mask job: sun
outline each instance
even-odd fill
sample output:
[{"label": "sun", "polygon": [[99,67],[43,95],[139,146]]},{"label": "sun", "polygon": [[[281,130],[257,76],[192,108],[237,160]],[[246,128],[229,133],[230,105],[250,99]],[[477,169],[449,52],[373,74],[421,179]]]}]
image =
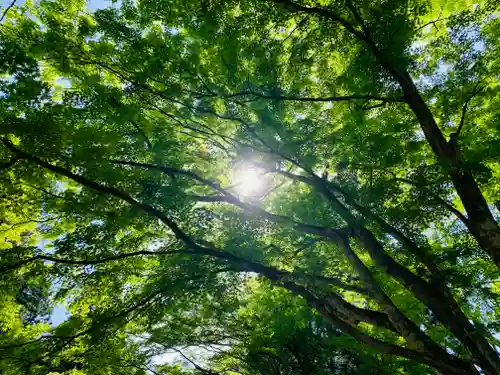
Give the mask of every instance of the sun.
[{"label": "sun", "polygon": [[262,173],[255,168],[251,167],[241,167],[236,170],[234,174],[233,180],[233,184],[237,192],[242,196],[248,197],[257,196],[261,194],[264,186]]}]

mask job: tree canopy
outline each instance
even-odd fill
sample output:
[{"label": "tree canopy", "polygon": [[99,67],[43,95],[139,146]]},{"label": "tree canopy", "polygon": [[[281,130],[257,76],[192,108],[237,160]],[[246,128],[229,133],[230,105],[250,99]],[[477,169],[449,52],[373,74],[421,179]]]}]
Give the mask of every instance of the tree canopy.
[{"label": "tree canopy", "polygon": [[[14,2],[2,12],[0,27],[0,369],[3,374],[206,374],[280,375],[285,374],[500,374],[498,331],[500,327],[500,16],[495,1],[389,0],[124,0],[90,13],[83,0],[28,1],[21,5]],[[66,310],[66,321],[50,324],[56,308]],[[164,360],[173,354],[181,363]]]}]

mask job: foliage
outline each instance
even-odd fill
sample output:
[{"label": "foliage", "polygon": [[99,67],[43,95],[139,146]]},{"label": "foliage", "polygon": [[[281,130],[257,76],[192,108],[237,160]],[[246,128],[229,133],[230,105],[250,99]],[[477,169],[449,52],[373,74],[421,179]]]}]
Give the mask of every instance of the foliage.
[{"label": "foliage", "polygon": [[[0,368],[4,374],[164,374],[201,373],[284,374],[375,373],[419,373],[500,374],[500,359],[496,351],[499,314],[500,229],[498,219],[500,174],[498,12],[493,2],[393,1],[282,0],[196,1],[161,0],[125,1],[89,14],[81,1],[56,0],[10,7],[0,27],[1,111],[0,200]],[[182,349],[211,344],[211,358],[192,361]],[[158,362],[158,357],[171,350],[180,354],[192,369]],[[53,327],[48,319],[53,307],[63,304],[69,319]]]}]

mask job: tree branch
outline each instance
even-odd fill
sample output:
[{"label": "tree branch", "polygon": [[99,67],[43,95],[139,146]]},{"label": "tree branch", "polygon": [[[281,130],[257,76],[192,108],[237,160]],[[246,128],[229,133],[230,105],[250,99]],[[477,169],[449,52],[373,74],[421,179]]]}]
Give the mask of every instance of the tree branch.
[{"label": "tree branch", "polygon": [[[356,203],[348,193],[339,186],[329,181],[325,181],[311,173],[311,178],[294,174],[289,172],[277,171],[279,173],[283,174],[312,186],[319,190],[329,202],[333,204],[334,208],[353,230],[352,233],[363,248],[365,248],[376,265],[385,272],[393,277],[419,298],[425,304],[441,316],[442,321],[445,325],[449,324],[446,317],[440,315],[443,308],[437,301],[434,295],[435,293],[431,285],[419,277],[397,262],[385,252],[381,244],[369,230],[365,228],[351,212],[343,205],[338,200],[332,193],[330,189],[336,190],[345,196],[346,200],[356,208],[360,210],[363,215],[368,211]],[[420,258],[424,259],[427,264],[433,265],[433,263],[427,256],[424,251],[415,245],[410,250],[416,251]],[[338,236],[342,236],[343,232],[332,232],[331,239],[339,243]],[[412,241],[406,240],[402,234],[399,238],[403,240],[406,245],[412,245]],[[393,232],[389,225],[379,219],[378,224],[385,224],[384,228],[389,229]],[[454,329],[454,333],[461,337],[460,330]]]},{"label": "tree branch", "polygon": [[465,122],[466,113],[469,105],[471,101],[477,94],[481,92],[483,88],[478,88],[480,81],[478,81],[475,86],[472,93],[471,94],[462,107],[461,118],[457,131],[450,136],[450,141],[448,142],[452,143],[456,142],[459,136]]},{"label": "tree branch", "polygon": [[159,256],[179,254],[186,254],[186,251],[178,250],[156,252],[143,250],[135,252],[122,254],[105,258],[97,259],[92,259],[76,260],[60,258],[49,255],[37,255],[8,266],[1,269],[0,274],[20,267],[27,264],[31,263],[37,260],[43,260],[61,264],[82,265],[91,265],[100,264],[108,262],[127,258],[131,257],[144,255],[145,256]]},{"label": "tree branch", "polygon": [[176,131],[194,138],[202,139],[206,141],[223,150],[226,154],[230,154],[228,149],[217,140],[209,138],[212,136],[220,137],[224,143],[232,144],[227,140],[232,138],[228,137],[215,132],[211,129],[205,125],[190,119],[189,120],[198,125],[209,131],[200,129],[189,125],[184,122],[180,121],[176,116],[166,111],[157,105],[150,103],[151,108],[147,108],[150,110],[155,111],[169,118],[176,124],[182,128],[192,131],[202,135],[195,135],[188,132],[177,130]]},{"label": "tree branch", "polygon": [[8,12],[15,4],[17,0],[13,0],[9,6],[4,9],[6,10],[4,10],[0,19],[0,22],[2,22],[6,16]]},{"label": "tree branch", "polygon": [[164,165],[157,165],[146,163],[135,162],[131,161],[115,160],[109,160],[110,162],[115,164],[132,166],[145,169],[152,170],[156,170],[160,171],[169,175],[180,175],[188,177],[195,180],[199,182],[203,185],[207,186],[223,194],[228,194],[226,190],[222,188],[219,184],[209,180],[203,178],[196,173],[182,169],[171,167]]},{"label": "tree branch", "polygon": [[[491,361],[494,352],[487,340],[480,334],[460,308],[456,302],[441,278],[439,269],[425,248],[421,248],[393,227],[367,209],[361,206],[344,189],[332,182],[323,180],[311,173],[312,177],[308,183],[317,183],[316,187],[325,194],[326,198],[333,203],[337,210],[353,228],[353,233],[362,246],[367,250],[375,264],[385,272],[397,280],[417,297],[420,301],[428,306],[440,320],[478,359],[482,360],[482,356],[488,357],[486,361]],[[432,285],[425,281],[397,262],[385,252],[382,246],[372,233],[360,223],[356,223],[357,219],[353,217],[329,190],[337,191],[343,195],[348,203],[361,213],[371,218],[388,233],[392,234],[408,249],[413,253],[427,266],[434,276],[434,281]],[[492,366],[487,362],[481,361],[481,366]],[[474,368],[470,368],[471,373],[478,373]]]},{"label": "tree branch", "polygon": [[448,17],[443,17],[445,18],[439,18],[435,20],[427,22],[427,23],[419,27],[414,31],[417,32],[421,30],[430,25],[434,25],[434,26],[436,29],[436,31],[440,31],[439,30],[435,24],[441,21],[449,19]]},{"label": "tree branch", "polygon": [[[47,195],[60,199],[64,199],[65,197],[53,193],[41,187],[40,187],[23,182],[18,182],[18,184],[25,186],[26,186],[35,190],[37,190]],[[4,178],[0,178],[0,180],[2,180],[14,185],[14,184],[11,180]]]},{"label": "tree branch", "polygon": [[218,373],[214,372],[211,370],[207,370],[200,366],[198,364],[182,353],[182,351],[174,347],[170,347],[169,349],[171,349],[177,352],[184,358],[193,365],[196,369],[204,374],[209,375],[219,375]]},{"label": "tree branch", "polygon": [[30,223],[43,223],[55,220],[60,219],[60,217],[53,217],[55,218],[50,218],[42,220],[29,220],[12,224],[9,228],[0,230],[0,234],[2,232],[6,232],[10,230],[11,230],[17,226],[19,226]]},{"label": "tree branch", "polygon": [[[132,119],[128,120],[144,139],[146,143],[148,148],[151,149],[153,146],[150,140],[142,128],[138,125],[136,121]],[[111,96],[109,101],[111,106],[116,109],[119,109],[123,104],[122,102]]]},{"label": "tree branch", "polygon": [[340,24],[347,30],[355,36],[360,39],[364,39],[365,35],[361,32],[357,30],[354,25],[347,20],[336,14],[330,10],[324,7],[308,7],[302,6],[290,0],[271,0],[281,6],[283,6],[287,9],[293,12],[299,12],[316,15],[321,15],[326,17]]},{"label": "tree branch", "polygon": [[[179,228],[177,224],[160,211],[146,204],[141,203],[137,201],[129,195],[113,187],[105,186],[79,175],[77,175],[64,168],[50,164],[33,155],[27,153],[14,146],[10,141],[3,139],[3,143],[13,152],[20,155],[42,167],[58,174],[63,175],[82,185],[95,190],[100,193],[105,193],[120,199],[163,222],[186,247],[194,255],[205,255],[228,261],[231,263],[239,265],[242,269],[259,273],[275,280],[292,275],[291,273],[271,268],[258,263],[251,262],[236,256],[228,252],[220,250],[213,246],[206,246],[208,243],[204,242],[205,246],[198,245],[194,240]],[[152,252],[139,252],[134,255],[153,255]],[[303,224],[307,227],[318,230],[324,230],[325,228],[310,226]],[[116,258],[118,259],[125,257],[133,255],[122,254]],[[58,258],[48,259],[57,262]],[[34,259],[29,259],[24,262],[30,262]],[[182,171],[185,172],[192,177],[190,172]]]},{"label": "tree branch", "polygon": [[386,353],[406,358],[415,360],[441,370],[445,373],[457,373],[463,375],[470,374],[468,364],[461,360],[450,355],[447,359],[436,357],[435,353],[430,352],[421,352],[395,345],[386,343],[376,339],[362,332],[355,327],[330,312],[325,302],[317,299],[306,289],[296,285],[285,282],[283,286],[294,293],[301,296],[333,325],[345,333],[353,337],[359,342],[377,350]]},{"label": "tree branch", "polygon": [[150,149],[153,147],[152,143],[142,128],[138,125],[136,121],[132,120],[129,120],[129,121],[134,127],[142,136],[144,139],[146,143],[148,148]]},{"label": "tree branch", "polygon": [[[102,194],[108,194],[126,202],[140,210],[156,218],[165,224],[172,231],[176,238],[186,246],[186,248],[198,254],[214,257],[235,264],[241,269],[255,272],[263,275],[274,281],[280,281],[289,274],[288,273],[272,269],[257,263],[244,260],[228,252],[222,251],[213,246],[202,246],[198,244],[188,235],[173,221],[162,212],[155,208],[146,204],[139,202],[126,193],[110,186],[103,185],[94,181],[90,180],[83,176],[75,174],[64,168],[50,164],[36,156],[23,151],[15,146],[8,140],[3,137],[2,141],[12,152],[40,166],[57,174],[62,175],[80,184],[96,191]],[[315,307],[321,312],[322,308],[326,313],[332,323],[361,342],[369,344],[381,351],[403,356],[408,358],[417,359],[421,362],[431,364],[435,367],[440,366],[426,356],[422,359],[420,354],[417,358],[416,353],[403,348],[386,344],[378,341],[362,333],[355,328],[328,313],[328,311],[324,309],[324,305],[312,300],[311,305]],[[379,254],[373,249],[369,249],[370,253],[378,265],[381,261],[384,268],[386,263],[382,253],[383,260],[379,260]],[[288,285],[293,285],[300,288],[298,285],[288,282]],[[407,281],[405,277],[401,281]],[[364,236],[365,232],[359,235]],[[399,276],[399,271],[395,273]],[[397,266],[401,267],[397,262]]]},{"label": "tree branch", "polygon": [[[374,168],[380,170],[389,174],[393,176],[393,180],[402,182],[409,185],[413,186],[425,193],[433,197],[434,200],[457,217],[460,221],[461,220],[468,228],[470,224],[468,218],[457,209],[438,195],[438,194],[429,189],[422,184],[416,181],[409,179],[397,177],[397,175],[392,171],[388,169],[382,168]],[[359,166],[364,167],[363,164]]]},{"label": "tree branch", "polygon": [[232,204],[248,212],[256,214],[272,222],[279,223],[290,223],[294,228],[306,233],[325,237],[329,237],[334,231],[343,231],[343,229],[335,229],[298,222],[286,216],[269,213],[269,212],[257,206],[240,201],[239,199],[233,196],[200,196],[190,195],[189,197],[201,202],[223,202]]},{"label": "tree branch", "polygon": [[345,301],[342,297],[335,293],[329,293],[325,298],[320,298],[325,304],[331,313],[342,317],[342,319],[347,321],[355,327],[360,322],[365,322],[375,326],[389,330],[399,335],[398,331],[388,317],[388,315],[382,312],[360,308]]},{"label": "tree branch", "polygon": [[405,316],[396,306],[389,297],[382,289],[373,276],[372,272],[368,268],[359,258],[350,245],[348,235],[339,236],[339,244],[346,257],[353,267],[357,271],[364,283],[371,293],[370,294],[386,314],[392,326],[407,340],[411,343],[422,343],[426,349],[432,352],[446,356],[448,354],[426,334],[412,321]]},{"label": "tree branch", "polygon": [[367,94],[369,95],[354,95],[340,96],[318,97],[289,96],[279,95],[264,94],[254,91],[248,90],[237,93],[225,95],[222,97],[228,98],[232,98],[242,96],[254,96],[259,98],[283,101],[317,102],[336,102],[356,100],[368,100],[381,101],[385,103],[390,102],[405,102],[405,98],[401,97],[392,98],[388,97],[383,97]]},{"label": "tree branch", "polygon": [[434,200],[452,213],[461,221],[469,228],[469,222],[468,218],[457,209],[447,202],[437,194],[433,192],[429,189],[415,181],[408,179],[395,177],[394,179],[397,181],[400,181],[413,186],[432,196]]}]

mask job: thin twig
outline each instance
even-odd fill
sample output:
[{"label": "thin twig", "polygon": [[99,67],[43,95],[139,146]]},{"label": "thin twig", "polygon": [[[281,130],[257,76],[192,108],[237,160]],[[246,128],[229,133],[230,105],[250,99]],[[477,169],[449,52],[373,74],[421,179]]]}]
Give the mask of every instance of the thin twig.
[{"label": "thin twig", "polygon": [[472,93],[471,94],[464,104],[462,108],[461,118],[460,123],[455,133],[453,133],[453,137],[450,137],[450,142],[452,141],[456,141],[456,140],[460,134],[461,131],[465,122],[466,113],[469,105],[471,101],[476,95],[482,91],[484,87],[478,88],[480,81],[478,81],[475,86]]},{"label": "thin twig", "polygon": [[439,30],[436,25],[436,23],[441,21],[449,19],[449,17],[440,18],[443,11],[441,8],[440,14],[439,14],[437,19],[432,21],[430,21],[416,29],[415,32],[417,32],[421,30],[430,25],[433,25],[436,29],[436,31],[440,31]]},{"label": "thin twig", "polygon": [[43,223],[55,220],[61,218],[59,217],[56,217],[47,219],[41,220],[35,220],[31,219],[23,222],[20,222],[12,224],[9,228],[0,230],[0,234],[2,232],[6,232],[10,230],[11,230],[17,226],[19,226],[30,223]]}]

